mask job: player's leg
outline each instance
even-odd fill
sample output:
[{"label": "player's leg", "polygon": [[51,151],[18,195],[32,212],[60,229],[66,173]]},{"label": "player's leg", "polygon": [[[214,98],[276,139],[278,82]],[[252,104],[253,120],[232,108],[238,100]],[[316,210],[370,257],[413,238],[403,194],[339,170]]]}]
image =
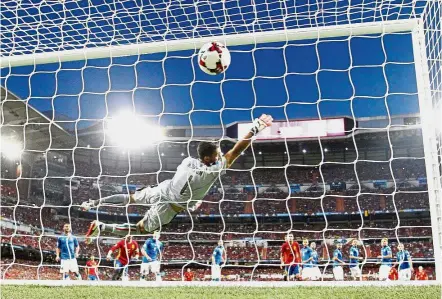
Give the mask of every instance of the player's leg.
[{"label": "player's leg", "polygon": [[384,281],[382,280],[387,280],[388,278],[388,277],[390,270],[391,267],[387,266],[389,265],[381,265],[379,271],[379,280]]},{"label": "player's leg", "polygon": [[312,268],[312,280],[320,280],[322,276],[321,272],[319,268],[319,267],[316,266]]},{"label": "player's leg", "polygon": [[69,270],[66,264],[66,260],[63,260],[63,258],[60,262],[60,272],[62,275],[61,279],[64,280],[69,280]]},{"label": "player's leg", "polygon": [[150,267],[149,263],[145,263],[143,262],[140,267],[140,281],[145,281],[149,274]]},{"label": "player's leg", "polygon": [[403,281],[407,281],[411,279],[411,270],[409,269],[403,269],[399,270],[399,280]]},{"label": "player's leg", "polygon": [[153,261],[151,267],[152,273],[156,274],[155,275],[156,281],[159,282],[157,281],[162,281],[161,275],[160,272],[160,262],[158,261]]},{"label": "player's leg", "polygon": [[114,266],[115,270],[112,276],[112,280],[120,280],[121,277],[124,269],[123,265],[117,260],[114,261]]},{"label": "player's leg", "polygon": [[82,280],[82,277],[79,271],[79,269],[78,264],[76,259],[75,258],[70,260],[70,271],[73,272],[76,277],[77,280]]},{"label": "player's leg", "polygon": [[179,212],[178,210],[173,208],[169,203],[157,203],[150,207],[142,220],[136,224],[107,224],[97,221],[93,221],[90,226],[87,233],[86,232],[87,243],[91,243],[91,238],[97,236],[100,231],[109,232],[116,235],[125,236],[129,234],[138,235],[150,233],[161,228],[161,226],[170,223]]}]

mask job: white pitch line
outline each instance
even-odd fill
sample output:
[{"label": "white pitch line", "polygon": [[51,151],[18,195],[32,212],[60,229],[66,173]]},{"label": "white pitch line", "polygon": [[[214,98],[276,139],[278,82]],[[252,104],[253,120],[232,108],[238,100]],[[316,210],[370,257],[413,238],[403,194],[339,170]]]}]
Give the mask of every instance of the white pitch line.
[{"label": "white pitch line", "polygon": [[340,282],[332,281],[312,282],[314,281],[291,282],[247,281],[234,282],[230,281],[213,282],[209,281],[195,281],[191,282],[179,281],[165,281],[161,282],[151,281],[144,282],[138,281],[129,281],[125,282],[119,281],[89,281],[83,280],[79,281],[73,280],[66,281],[58,280],[2,280],[0,285],[28,285],[51,286],[102,286],[125,287],[242,287],[265,288],[298,287],[363,287],[372,286],[376,287],[413,286],[426,286],[437,285],[441,286],[440,282],[434,280],[424,281],[344,281]]}]

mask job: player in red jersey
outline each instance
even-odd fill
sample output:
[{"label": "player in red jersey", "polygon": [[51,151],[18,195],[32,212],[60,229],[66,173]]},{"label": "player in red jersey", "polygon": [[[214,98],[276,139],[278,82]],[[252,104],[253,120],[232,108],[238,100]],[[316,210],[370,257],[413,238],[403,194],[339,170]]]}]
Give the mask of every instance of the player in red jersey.
[{"label": "player in red jersey", "polygon": [[415,280],[428,280],[428,276],[425,270],[424,270],[422,266],[419,266],[418,270],[415,275]]},{"label": "player in red jersey", "polygon": [[398,272],[396,268],[395,267],[391,267],[390,272],[389,270],[388,280],[398,280]]},{"label": "player in red jersey", "polygon": [[99,280],[98,275],[98,270],[97,268],[98,264],[95,260],[95,256],[91,256],[89,261],[87,261],[86,266],[86,275],[88,280]]},{"label": "player in red jersey", "polygon": [[193,281],[194,279],[194,274],[189,267],[188,269],[187,267],[187,271],[184,274],[184,280],[187,281]]},{"label": "player in red jersey", "polygon": [[107,260],[112,259],[112,253],[118,250],[118,253],[115,259],[114,265],[115,269],[115,273],[112,277],[112,280],[119,280],[124,272],[123,280],[128,280],[128,266],[131,258],[138,259],[140,254],[138,243],[134,241],[131,235],[130,235],[125,237],[125,238],[121,240],[110,249],[107,256]]},{"label": "player in red jersey", "polygon": [[280,257],[281,263],[281,270],[284,265],[285,269],[285,275],[287,275],[287,281],[294,277],[299,280],[301,279],[301,260],[300,247],[298,242],[294,241],[293,234],[288,234],[287,240],[281,247],[281,253]]}]

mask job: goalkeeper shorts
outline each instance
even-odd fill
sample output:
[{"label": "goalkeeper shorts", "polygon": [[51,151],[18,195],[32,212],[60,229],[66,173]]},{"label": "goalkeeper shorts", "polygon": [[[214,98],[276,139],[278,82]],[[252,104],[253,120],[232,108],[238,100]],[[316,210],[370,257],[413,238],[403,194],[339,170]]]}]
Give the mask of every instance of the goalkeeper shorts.
[{"label": "goalkeeper shorts", "polygon": [[150,188],[152,187],[148,187],[143,189],[142,189],[135,192],[134,197],[136,203],[145,204],[149,204],[150,207],[145,216],[146,220],[144,223],[144,230],[147,232],[153,232],[156,230],[161,229],[161,226],[170,223],[175,217],[175,216],[185,209],[179,206],[179,205],[168,202],[165,202],[165,199],[159,187]]}]

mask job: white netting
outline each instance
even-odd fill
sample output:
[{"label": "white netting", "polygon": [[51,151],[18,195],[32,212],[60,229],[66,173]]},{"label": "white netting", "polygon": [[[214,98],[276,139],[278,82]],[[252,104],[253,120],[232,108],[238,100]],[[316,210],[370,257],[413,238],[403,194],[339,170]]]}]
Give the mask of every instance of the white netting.
[{"label": "white netting", "polygon": [[[2,68],[2,241],[2,274],[4,278],[58,279],[58,264],[54,260],[55,239],[65,222],[70,223],[81,242],[80,268],[91,254],[99,258],[102,279],[109,279],[113,268],[104,258],[117,237],[108,235],[87,246],[82,239],[90,220],[97,219],[109,223],[136,222],[146,212],[147,206],[101,207],[91,213],[79,212],[78,205],[86,199],[102,197],[146,185],[153,185],[171,177],[184,157],[195,154],[197,141],[204,138],[221,139],[223,153],[232,147],[228,137],[235,137],[235,128],[228,125],[236,121],[249,121],[263,113],[273,114],[276,120],[348,118],[346,136],[266,143],[256,142],[216,184],[198,211],[181,213],[172,223],[161,228],[163,240],[168,241],[162,259],[163,280],[178,280],[189,266],[200,280],[210,279],[209,261],[217,239],[226,241],[228,261],[222,271],[228,280],[282,280],[282,272],[279,268],[279,249],[285,234],[293,232],[297,241],[307,238],[317,242],[324,279],[332,279],[332,254],[336,240],[344,242],[344,258],[347,262],[349,241],[354,238],[364,241],[362,271],[364,278],[373,279],[378,270],[379,240],[389,236],[395,254],[397,242],[403,242],[415,260],[415,264],[424,266],[431,278],[435,278],[432,236],[437,230],[430,220],[423,142],[419,119],[418,95],[411,32],[382,31],[383,22],[419,18],[426,8],[427,45],[434,105],[440,108],[440,30],[431,28],[440,28],[440,3],[409,1],[169,1],[159,3],[144,1],[19,1],[1,1],[1,52],[3,58],[27,54],[161,41],[166,41],[164,51],[159,53],[66,62],[62,51],[58,56],[61,63]],[[329,38],[279,42],[231,47],[232,65],[224,76],[208,77],[199,70],[195,60],[197,48],[172,53],[167,50],[167,42],[191,38],[339,25],[372,23],[381,25],[381,30],[370,35],[348,35]],[[152,145],[153,126],[141,125],[145,120],[167,128],[167,140]],[[131,264],[130,278],[138,277],[139,265]]]},{"label": "white netting", "polygon": [[78,48],[126,44],[179,39],[227,34],[258,32],[281,29],[305,28],[343,24],[408,19],[421,14],[426,1],[401,0],[391,1],[360,0],[356,1],[280,1],[276,0],[212,1],[83,1],[1,1],[2,45],[2,55],[6,56]]}]

